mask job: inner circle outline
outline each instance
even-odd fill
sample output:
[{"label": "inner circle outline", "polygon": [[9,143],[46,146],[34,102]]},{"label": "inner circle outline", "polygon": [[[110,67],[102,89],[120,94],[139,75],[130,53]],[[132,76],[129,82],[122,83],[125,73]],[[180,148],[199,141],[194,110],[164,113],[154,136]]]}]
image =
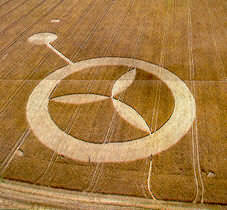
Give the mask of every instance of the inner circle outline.
[{"label": "inner circle outline", "polygon": [[[105,57],[103,58],[97,58],[81,61],[57,70],[46,77],[34,88],[28,100],[26,110],[26,114],[28,122],[34,134],[44,145],[60,154],[72,159],[87,162],[119,162],[132,161],[148,157],[159,153],[167,149],[177,143],[188,131],[191,127],[196,117],[196,107],[195,100],[185,83],[174,74],[167,70],[161,67],[141,60],[129,58],[109,57]],[[150,135],[133,141],[102,144],[91,143],[80,140],[66,133],[56,126],[50,115],[48,110],[49,98],[50,95],[60,81],[71,74],[91,67],[106,66],[120,66],[118,65],[131,67],[132,66],[154,75],[166,84],[172,92],[175,102],[173,113],[167,122],[158,130]]]}]

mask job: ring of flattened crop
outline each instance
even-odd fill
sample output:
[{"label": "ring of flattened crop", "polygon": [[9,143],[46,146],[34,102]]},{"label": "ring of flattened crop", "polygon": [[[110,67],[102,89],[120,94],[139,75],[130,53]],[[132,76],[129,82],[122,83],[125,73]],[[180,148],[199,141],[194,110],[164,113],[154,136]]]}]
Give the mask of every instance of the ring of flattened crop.
[{"label": "ring of flattened crop", "polygon": [[[184,82],[175,75],[167,70],[156,65],[136,59],[112,57],[91,59],[72,64],[55,71],[42,80],[34,89],[29,97],[26,109],[27,120],[32,130],[40,142],[41,142],[49,148],[60,154],[72,159],[87,162],[120,162],[131,161],[148,157],[164,151],[178,142],[188,131],[192,125],[196,115],[196,107],[194,98],[190,91]],[[61,130],[52,120],[48,110],[49,97],[52,92],[60,81],[73,73],[78,72],[90,67],[107,66],[118,66],[118,65],[131,67],[132,66],[157,76],[161,81],[165,83],[172,92],[175,102],[174,110],[170,118],[162,127],[152,134],[133,141],[112,143],[100,144],[92,143],[77,139]]]}]

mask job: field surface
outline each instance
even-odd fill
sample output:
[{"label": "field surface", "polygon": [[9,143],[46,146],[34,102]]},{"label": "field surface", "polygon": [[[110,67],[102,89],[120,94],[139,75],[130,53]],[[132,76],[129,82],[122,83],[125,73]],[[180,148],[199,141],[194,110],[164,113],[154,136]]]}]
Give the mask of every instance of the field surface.
[{"label": "field surface", "polygon": [[0,172],[1,180],[9,180],[36,185],[82,192],[139,197],[156,200],[188,202],[193,203],[227,204],[227,49],[227,2],[222,0],[57,0],[0,0]]}]

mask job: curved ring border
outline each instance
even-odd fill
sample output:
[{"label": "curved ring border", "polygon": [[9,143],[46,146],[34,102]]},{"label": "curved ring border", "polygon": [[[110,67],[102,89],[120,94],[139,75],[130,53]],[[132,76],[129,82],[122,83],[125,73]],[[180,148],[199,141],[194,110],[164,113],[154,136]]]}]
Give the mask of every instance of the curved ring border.
[{"label": "curved ring border", "polygon": [[[88,162],[118,162],[131,161],[144,158],[162,152],[178,142],[187,132],[191,127],[196,116],[196,107],[194,98],[190,91],[184,82],[175,75],[167,70],[163,68],[144,61],[130,58],[108,57],[100,58],[91,59],[72,64],[55,71],[42,80],[35,88],[29,97],[26,109],[28,122],[32,130],[38,139],[46,146],[60,154],[72,159]],[[82,141],[67,134],[57,127],[52,120],[48,111],[49,96],[59,82],[63,79],[71,74],[90,67],[91,67],[120,65],[129,67],[133,66],[156,76],[168,86],[172,93],[175,100],[175,105],[173,113],[168,121],[159,130],[148,136],[132,141],[120,143],[96,144]]]}]

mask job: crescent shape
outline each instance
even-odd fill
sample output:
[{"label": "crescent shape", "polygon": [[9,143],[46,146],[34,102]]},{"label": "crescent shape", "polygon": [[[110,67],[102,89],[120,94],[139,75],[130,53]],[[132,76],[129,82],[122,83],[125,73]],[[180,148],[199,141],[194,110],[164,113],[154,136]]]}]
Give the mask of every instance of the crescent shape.
[{"label": "crescent shape", "polygon": [[[175,144],[185,135],[192,125],[196,115],[196,107],[194,98],[185,83],[175,75],[164,68],[139,60],[127,58],[106,57],[104,58],[91,59],[72,64],[60,69],[52,73],[40,82],[35,88],[29,97],[26,109],[27,119],[30,126],[37,138],[45,145],[56,152],[72,159],[88,162],[116,162],[131,161],[144,158],[162,152]],[[59,128],[56,125],[52,120],[48,110],[49,96],[60,81],[71,74],[90,67],[101,66],[107,66],[109,65],[121,65],[131,67],[132,65],[137,68],[143,70],[156,76],[168,86],[172,93],[175,100],[175,105],[174,110],[169,120],[158,130],[150,135],[133,141],[118,143],[97,144],[93,143],[89,143],[75,138],[67,134]]]},{"label": "crescent shape", "polygon": [[100,95],[96,94],[72,94],[70,95],[60,96],[52,98],[51,100],[57,102],[69,104],[84,104],[94,102],[104,101],[105,100],[110,98],[107,96]]},{"label": "crescent shape", "polygon": [[136,74],[136,70],[134,69],[122,75],[114,84],[112,90],[112,97],[113,97],[127,89],[135,80]]},{"label": "crescent shape", "polygon": [[130,124],[135,127],[145,132],[150,133],[151,133],[150,130],[149,126],[148,126],[142,116],[135,110],[130,106],[120,101],[113,98],[112,99],[113,105],[115,109],[119,115],[120,116]]}]

